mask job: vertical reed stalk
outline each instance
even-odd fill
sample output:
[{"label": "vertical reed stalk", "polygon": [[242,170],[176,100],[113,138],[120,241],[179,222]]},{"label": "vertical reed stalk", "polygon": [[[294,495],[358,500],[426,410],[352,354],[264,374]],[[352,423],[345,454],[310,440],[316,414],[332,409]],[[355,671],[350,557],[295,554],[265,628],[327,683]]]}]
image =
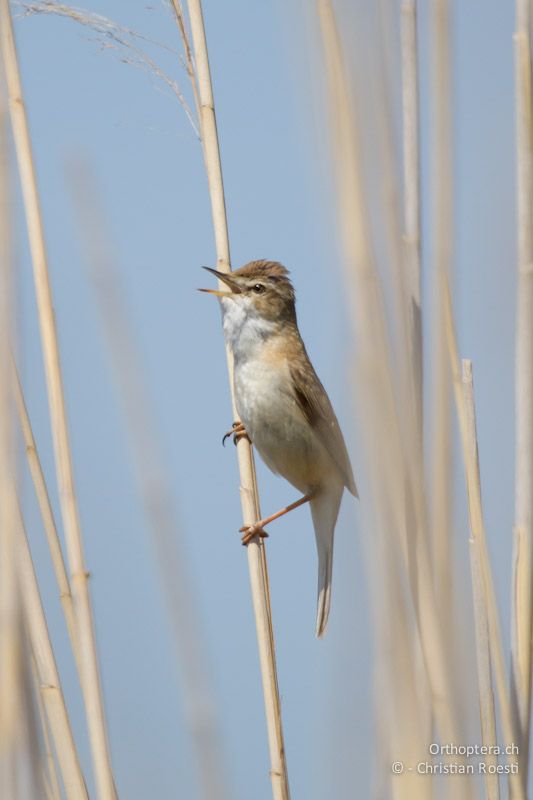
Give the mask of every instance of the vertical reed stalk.
[{"label": "vertical reed stalk", "polygon": [[444,281],[450,273],[452,254],[452,189],[450,51],[449,0],[432,0],[432,91],[433,109],[432,132],[432,221],[434,233],[432,247],[434,324],[433,328],[432,423],[433,430],[431,482],[432,488],[432,517],[433,569],[439,609],[449,615],[449,601],[452,596],[451,575],[452,566],[451,537],[452,501],[451,470],[451,391],[442,301]]},{"label": "vertical reed stalk", "polygon": [[[403,165],[403,257],[402,262],[401,301],[403,308],[401,351],[403,355],[403,363],[400,375],[402,383],[407,385],[405,394],[399,398],[402,408],[402,427],[407,434],[406,441],[407,466],[411,469],[410,485],[413,491],[406,493],[407,513],[406,524],[413,540],[422,539],[414,547],[427,549],[429,565],[431,564],[430,533],[428,501],[425,490],[424,417],[425,413],[424,392],[422,293],[421,277],[420,138],[418,17],[417,0],[403,0],[400,9],[400,33]],[[431,703],[429,698],[423,702],[419,701],[425,712],[424,741],[430,741],[432,724]],[[447,629],[443,627],[446,648],[450,651],[453,645]],[[422,674],[423,664],[417,663],[417,676]],[[418,695],[425,685],[417,681]],[[421,661],[421,652],[417,649],[417,661]],[[432,791],[429,785],[425,787],[429,795]],[[389,104],[392,110],[393,100],[389,97]],[[446,599],[438,598],[442,604]]]},{"label": "vertical reed stalk", "polygon": [[[469,445],[469,431],[468,415],[459,360],[458,350],[449,285],[445,280],[443,303],[445,328],[454,389],[455,402],[461,437],[469,497],[469,511],[472,534],[479,544],[478,552],[482,571],[489,632],[491,660],[499,705],[502,731],[505,745],[510,745],[516,741],[515,730],[507,682],[505,661],[497,603],[487,545],[483,516],[479,481],[474,453]],[[509,774],[512,800],[525,800],[526,794],[521,782],[521,775]]]},{"label": "vertical reed stalk", "polygon": [[533,625],[533,344],[533,135],[531,74],[532,66],[530,37],[531,25],[531,0],[516,0],[515,67],[516,117],[517,243],[517,298],[516,321],[515,390],[516,425],[515,430],[515,495],[514,560],[512,618],[512,693],[519,738],[522,783],[527,786],[529,763],[531,708],[532,653],[531,644]]},{"label": "vertical reed stalk", "polygon": [[[260,660],[270,753],[272,792],[275,800],[288,800],[290,795],[284,745],[271,610],[265,546],[259,537],[255,537],[247,547],[247,554]],[[201,0],[187,0],[191,29],[200,107],[200,129],[211,203],[218,270],[230,272],[230,253],[222,173],[213,96]],[[238,441],[237,450],[240,478],[240,492],[244,525],[251,525],[261,517],[252,448],[244,436]],[[234,420],[237,416],[233,392],[233,370],[231,354],[226,350]]]},{"label": "vertical reed stalk", "polygon": [[7,109],[5,104],[3,71],[0,67],[0,757],[0,795],[8,797],[14,778],[16,749],[20,723],[22,694],[20,673],[21,639],[19,592],[16,577],[15,525],[16,521],[14,500],[15,460],[8,344],[12,335],[13,281],[11,250],[11,226],[7,148]]},{"label": "vertical reed stalk", "polygon": [[[467,478],[471,537],[469,543],[471,564],[472,584],[478,677],[478,685],[482,740],[484,745],[496,746],[496,725],[490,654],[490,642],[486,596],[479,537],[484,535],[481,505],[481,494],[479,462],[472,368],[471,361],[463,360],[462,380],[466,415],[466,432],[467,439],[462,445],[468,449],[468,461]],[[499,777],[495,772],[485,774],[486,800],[499,800]],[[488,754],[485,761],[489,767],[495,768],[497,764],[497,756]]]},{"label": "vertical reed stalk", "polygon": [[38,308],[59,492],[70,570],[82,671],[82,687],[97,788],[101,800],[115,800],[116,794],[112,772],[108,743],[90,597],[75,490],[57,336],[41,214],[33,157],[8,0],[0,0],[0,37],[9,97],[11,120],[24,202]]},{"label": "vertical reed stalk", "polygon": [[421,294],[420,231],[420,183],[418,62],[417,11],[416,0],[405,0],[401,7],[402,98],[404,190],[404,242],[406,269],[405,283],[408,308],[408,337],[410,349],[410,363],[415,403],[414,417],[417,421],[419,428],[418,432],[420,456],[422,461],[423,423],[424,404],[423,399],[423,356]]},{"label": "vertical reed stalk", "polygon": [[[405,463],[389,342],[387,336],[381,291],[369,236],[361,174],[359,132],[354,112],[334,13],[329,0],[319,0],[318,5],[326,62],[337,173],[341,228],[349,273],[349,280],[356,340],[360,351],[358,379],[363,386],[368,416],[365,420],[365,436],[369,436],[368,424],[374,424],[372,447],[367,446],[375,470],[379,477],[376,504],[381,506],[378,512],[388,516],[388,535],[395,546],[396,538],[402,542],[403,565],[408,574],[426,672],[431,689],[433,708],[444,741],[452,741],[457,734],[457,710],[453,704],[449,671],[449,658],[444,646],[433,591],[426,539],[417,535],[416,552],[410,552],[409,532],[405,525],[406,493],[415,493],[415,487],[410,485],[410,473]],[[379,399],[379,413],[369,408],[368,397],[372,397],[372,403],[375,408]],[[422,525],[420,515],[417,508],[417,524]]]},{"label": "vertical reed stalk", "polygon": [[[410,654],[388,670],[388,750],[410,762],[423,756],[432,731],[432,701],[423,650],[416,641],[419,633],[413,625],[410,597],[402,595],[402,566],[407,569],[419,623],[421,619],[418,601],[420,582],[430,583],[431,573],[423,564],[430,564],[423,450],[423,410],[420,245],[418,65],[416,19],[416,3],[402,2],[400,16],[396,5],[380,0],[378,11],[381,34],[371,102],[364,103],[365,92],[353,105],[354,127],[359,127],[357,117],[364,118],[366,129],[371,125],[373,106],[379,112],[374,139],[383,146],[373,145],[373,155],[382,185],[380,216],[380,245],[383,267],[376,262],[373,267],[379,274],[381,267],[386,271],[381,279],[383,326],[388,331],[390,354],[381,353],[368,329],[366,342],[357,334],[358,349],[367,359],[371,350],[382,367],[384,354],[393,385],[395,413],[401,408],[399,430],[401,459],[392,478],[399,487],[403,481],[404,492],[394,510],[387,509],[392,519],[373,522],[376,535],[385,536],[375,580],[388,588],[376,602],[376,659],[380,661],[396,641],[397,652],[410,648]],[[401,66],[403,199],[394,124],[393,75],[397,69],[390,56],[396,54],[395,29],[400,18],[401,22]],[[393,784],[397,798],[413,798],[416,793],[431,795],[431,775],[417,783],[410,774],[407,779]],[[382,437],[383,419],[389,415],[384,406],[368,399],[375,406],[370,413],[358,397],[358,412],[363,414],[365,430],[371,415],[375,418],[376,431]],[[407,550],[403,566],[392,553],[391,540],[399,537],[406,539]],[[362,202],[370,205],[371,187],[363,181]],[[364,393],[375,395],[361,373],[356,382],[366,387]],[[376,506],[389,505],[382,492],[378,490]],[[362,164],[365,160],[364,151],[355,155]],[[362,294],[357,281],[351,291]],[[389,314],[385,311],[387,299],[392,303]],[[365,136],[362,123],[356,135]],[[379,714],[383,714],[383,704],[379,698]],[[380,455],[390,463],[390,453]],[[388,619],[384,626],[380,619],[383,614]],[[401,699],[394,687],[402,687]],[[354,140],[351,147],[355,150],[360,146]],[[371,224],[366,235],[372,239]],[[369,458],[376,459],[376,447]],[[388,245],[382,252],[382,240]],[[369,437],[376,442],[376,433]]]},{"label": "vertical reed stalk", "polygon": [[43,701],[35,657],[32,657],[32,674],[35,687],[35,694],[39,718],[41,725],[45,764],[43,764],[43,781],[48,800],[61,800],[61,793],[54,755],[49,731],[49,727]]},{"label": "vertical reed stalk", "polygon": [[55,520],[43,471],[25,401],[22,387],[16,366],[13,360],[12,383],[14,388],[15,400],[29,467],[51,556],[70,641],[78,669],[81,682],[81,667],[77,645],[74,607],[68,577]]},{"label": "vertical reed stalk", "polygon": [[52,735],[65,790],[67,800],[89,800],[80,766],[49,635],[36,577],[22,517],[19,512],[17,543],[18,565],[18,573],[23,601],[25,622],[37,668],[40,692],[46,712]]}]

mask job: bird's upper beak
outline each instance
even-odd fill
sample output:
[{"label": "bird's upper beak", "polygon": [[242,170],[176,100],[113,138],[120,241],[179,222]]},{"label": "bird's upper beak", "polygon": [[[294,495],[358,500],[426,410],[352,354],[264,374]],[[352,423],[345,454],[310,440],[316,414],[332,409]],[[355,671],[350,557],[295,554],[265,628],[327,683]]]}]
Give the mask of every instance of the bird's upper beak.
[{"label": "bird's upper beak", "polygon": [[212,289],[199,289],[199,291],[208,293],[222,297],[227,297],[236,294],[240,294],[242,291],[235,280],[231,278],[231,273],[224,273],[209,267],[202,267],[213,274],[221,281],[227,285],[232,290],[228,292]]}]

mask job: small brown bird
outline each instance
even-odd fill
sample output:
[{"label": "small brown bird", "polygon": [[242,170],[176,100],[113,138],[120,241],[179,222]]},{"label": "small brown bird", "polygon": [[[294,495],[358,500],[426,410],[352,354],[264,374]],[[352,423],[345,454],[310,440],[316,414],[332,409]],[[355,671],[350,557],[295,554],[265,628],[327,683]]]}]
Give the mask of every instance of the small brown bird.
[{"label": "small brown bird", "polygon": [[243,543],[247,544],[255,535],[266,536],[263,526],[306,502],[310,503],[319,559],[316,635],[321,638],[326,629],[330,607],[334,532],[344,487],[357,497],[357,489],[343,436],[329,399],[309,359],[297,325],[294,290],[286,268],[277,262],[258,260],[228,274],[205,267],[228,287],[229,291],[202,289],[219,297],[222,305],[224,334],[234,356],[234,388],[236,405],[241,422],[235,423],[231,433],[248,436],[268,467],[285,478],[304,495],[301,499],[244,530]]}]

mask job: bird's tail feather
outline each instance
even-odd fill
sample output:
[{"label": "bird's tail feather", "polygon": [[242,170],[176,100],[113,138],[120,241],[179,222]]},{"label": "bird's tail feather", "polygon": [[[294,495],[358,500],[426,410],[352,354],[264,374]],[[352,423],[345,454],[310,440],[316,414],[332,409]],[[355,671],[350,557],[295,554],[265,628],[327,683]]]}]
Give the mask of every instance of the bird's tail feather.
[{"label": "bird's tail feather", "polygon": [[330,611],[334,536],[334,531],[343,491],[343,485],[330,486],[311,501],[311,510],[315,532],[318,556],[318,590],[316,632],[317,637],[321,638],[326,631]]},{"label": "bird's tail feather", "polygon": [[320,639],[326,631],[330,611],[331,597],[332,563],[333,563],[332,552],[319,556],[318,595],[317,605],[316,636]]}]

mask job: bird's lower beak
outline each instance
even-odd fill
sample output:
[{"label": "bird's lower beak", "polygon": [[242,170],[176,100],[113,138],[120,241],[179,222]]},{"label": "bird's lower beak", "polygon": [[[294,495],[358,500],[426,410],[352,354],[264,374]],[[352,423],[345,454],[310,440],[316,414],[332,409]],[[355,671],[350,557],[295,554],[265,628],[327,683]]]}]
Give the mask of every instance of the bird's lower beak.
[{"label": "bird's lower beak", "polygon": [[227,285],[232,290],[228,292],[211,289],[199,289],[199,291],[212,294],[221,297],[227,297],[236,294],[240,294],[241,290],[236,281],[231,278],[231,274],[221,272],[209,267],[202,267],[213,274],[221,281]]}]

